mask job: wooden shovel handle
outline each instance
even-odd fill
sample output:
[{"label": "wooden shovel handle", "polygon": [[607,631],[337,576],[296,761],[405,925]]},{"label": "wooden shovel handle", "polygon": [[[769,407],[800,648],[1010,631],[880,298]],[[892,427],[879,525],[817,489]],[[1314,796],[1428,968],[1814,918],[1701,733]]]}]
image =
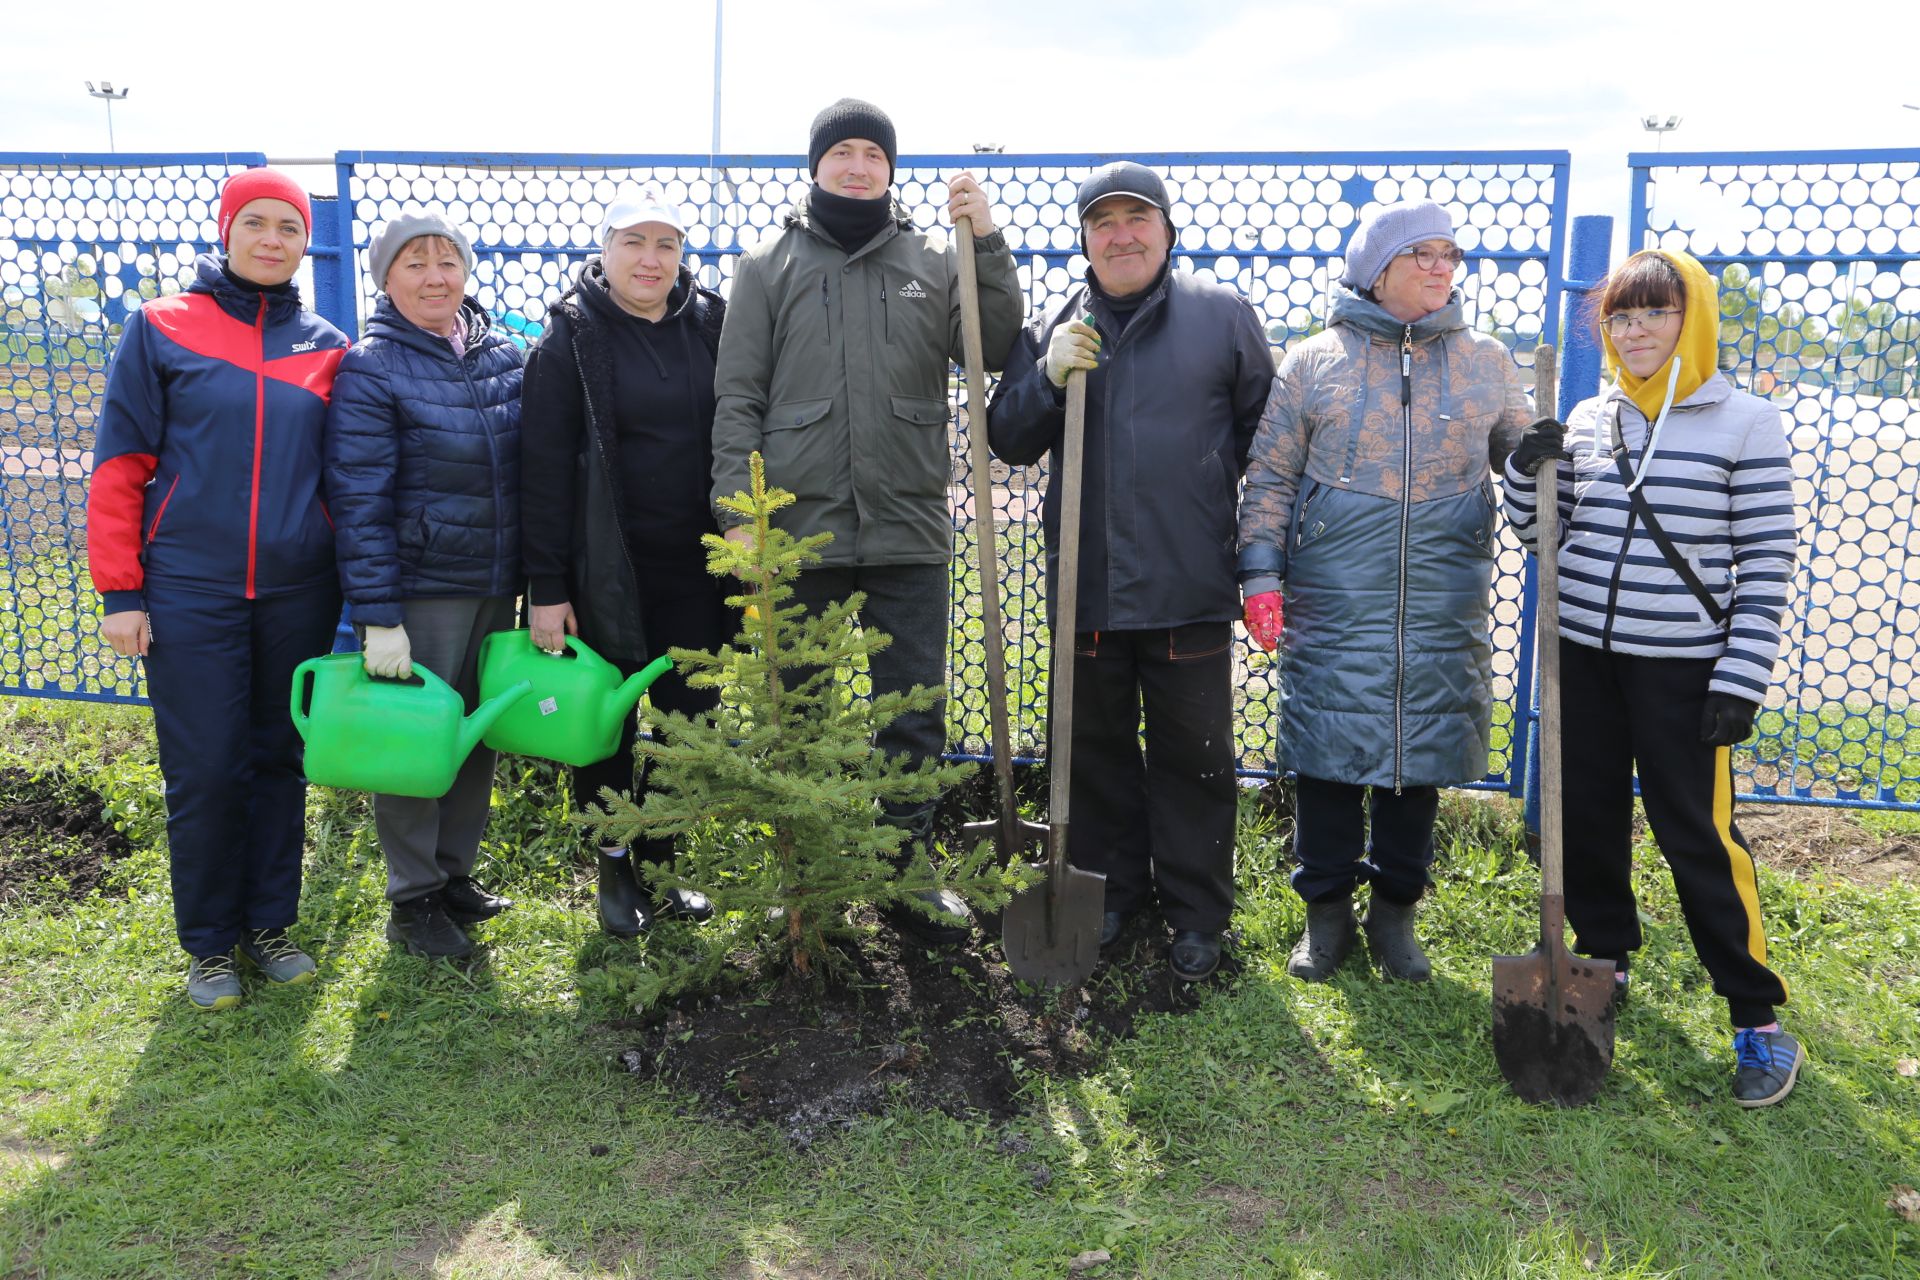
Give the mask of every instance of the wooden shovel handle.
[{"label": "wooden shovel handle", "polygon": [[[1558,913],[1564,898],[1559,634],[1558,629],[1558,561],[1559,527],[1557,459],[1544,460],[1535,474],[1537,587],[1536,630],[1538,651],[1540,719],[1539,760],[1543,931],[1549,926],[1544,916]],[[1536,347],[1534,359],[1536,413],[1548,417],[1557,411],[1557,353],[1551,345]],[[1550,945],[1562,943],[1557,936],[1542,939]]]},{"label": "wooden shovel handle", "polygon": [[1058,486],[1060,552],[1054,593],[1053,654],[1050,676],[1050,823],[1063,830],[1068,822],[1070,783],[1081,496],[1081,480],[1087,392],[1085,370],[1069,371],[1066,388],[1064,440],[1050,484]]},{"label": "wooden shovel handle", "polygon": [[1020,846],[1010,751],[1004,639],[999,588],[996,515],[994,510],[982,335],[972,220],[964,214],[955,223],[960,279],[963,349],[966,366],[967,410],[972,496],[989,706],[989,723],[998,797],[999,846],[1006,857]]}]

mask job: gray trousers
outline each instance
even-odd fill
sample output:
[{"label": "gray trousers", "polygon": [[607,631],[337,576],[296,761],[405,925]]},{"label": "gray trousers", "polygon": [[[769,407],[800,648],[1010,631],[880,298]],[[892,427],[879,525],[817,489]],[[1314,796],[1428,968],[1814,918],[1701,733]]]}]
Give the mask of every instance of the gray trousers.
[{"label": "gray trousers", "polygon": [[[481,745],[463,762],[448,793],[437,800],[379,794],[374,797],[375,828],[389,868],[388,900],[399,903],[441,890],[450,878],[471,874],[488,819],[497,753]],[[415,599],[404,602],[404,621],[414,666],[424,666],[460,692],[470,713],[478,701],[478,660],[481,641],[490,632],[511,629],[515,621],[512,597]]]},{"label": "gray trousers", "polygon": [[[869,671],[875,696],[925,685],[946,693],[950,568],[949,564],[809,568],[794,584],[794,600],[813,613],[860,590],[867,595],[858,622],[892,636],[892,643],[869,658]],[[902,715],[876,734],[875,744],[878,750],[916,762],[940,756],[946,747],[945,697],[931,708]]]}]

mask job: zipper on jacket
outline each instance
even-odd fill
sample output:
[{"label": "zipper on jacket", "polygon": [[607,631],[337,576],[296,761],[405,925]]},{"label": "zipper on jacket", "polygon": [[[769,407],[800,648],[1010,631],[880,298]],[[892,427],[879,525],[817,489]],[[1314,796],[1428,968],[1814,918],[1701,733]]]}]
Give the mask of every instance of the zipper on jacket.
[{"label": "zipper on jacket", "polygon": [[823,306],[823,333],[825,345],[831,347],[831,310],[829,284],[823,276],[821,280],[821,291]]},{"label": "zipper on jacket", "polygon": [[259,346],[259,360],[256,366],[256,396],[246,584],[245,597],[252,600],[256,594],[257,534],[260,499],[261,459],[264,442],[264,408],[265,384],[264,369],[266,358],[264,339],[268,298],[264,293],[259,296],[259,305],[255,325]]},{"label": "zipper on jacket", "polygon": [[1403,439],[1403,465],[1398,567],[1397,606],[1395,621],[1396,664],[1394,712],[1394,790],[1396,795],[1403,793],[1404,735],[1403,712],[1406,660],[1406,619],[1413,455],[1412,392],[1411,372],[1413,355],[1412,324],[1407,324],[1404,330],[1401,351],[1401,392]]},{"label": "zipper on jacket", "polygon": [[492,473],[491,489],[494,514],[493,524],[494,536],[493,571],[490,576],[491,594],[496,596],[508,593],[509,586],[500,576],[504,567],[503,544],[503,506],[500,489],[501,464],[497,443],[482,398],[474,381],[465,355],[453,353],[450,341],[449,350],[461,372],[469,391],[470,399],[477,412],[489,450],[490,469]]},{"label": "zipper on jacket", "polygon": [[[580,377],[583,400],[587,415],[587,433],[592,438],[595,451],[601,461],[603,477],[611,490],[618,484],[600,433],[597,428],[597,413],[593,403],[584,364],[578,347],[577,334],[570,333],[569,342]],[[629,575],[634,587],[635,611],[639,615],[639,576],[628,546],[624,529],[620,529],[616,506],[616,538],[629,571]],[[641,634],[644,641],[644,616],[639,617]]]}]

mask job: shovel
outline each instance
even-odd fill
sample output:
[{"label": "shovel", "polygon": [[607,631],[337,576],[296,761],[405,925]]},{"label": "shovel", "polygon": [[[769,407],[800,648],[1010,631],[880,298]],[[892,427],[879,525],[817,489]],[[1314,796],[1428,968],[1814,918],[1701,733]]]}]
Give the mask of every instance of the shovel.
[{"label": "shovel", "polygon": [[[1564,942],[1563,827],[1557,612],[1558,466],[1548,459],[1536,474],[1540,704],[1541,866],[1541,934],[1535,950],[1523,956],[1498,956],[1493,959],[1493,1043],[1500,1071],[1518,1096],[1529,1102],[1576,1106],[1590,1101],[1603,1084],[1612,1060],[1615,1034],[1613,962],[1572,956]],[[1551,413],[1555,405],[1555,351],[1546,345],[1535,351],[1536,405],[1541,413]]]},{"label": "shovel", "polygon": [[989,704],[989,720],[998,799],[997,820],[966,824],[962,831],[970,849],[983,839],[992,839],[1001,863],[1010,863],[1047,836],[1046,826],[1021,819],[1017,813],[1009,739],[1004,636],[1001,614],[997,546],[997,522],[993,507],[983,347],[971,220],[963,216],[956,226],[960,273],[964,356],[966,361],[968,419],[977,555]]},{"label": "shovel", "polygon": [[1059,531],[1061,540],[1056,583],[1050,701],[1050,820],[1047,833],[1048,855],[1043,883],[1022,891],[1010,901],[1003,916],[1003,946],[1011,972],[1018,978],[1056,987],[1076,986],[1090,976],[1099,959],[1099,936],[1105,900],[1103,875],[1073,868],[1067,863],[1075,631],[1080,523],[1081,480],[1086,398],[1085,372],[1073,369],[1067,378],[1064,440],[1054,481],[1060,485]]}]

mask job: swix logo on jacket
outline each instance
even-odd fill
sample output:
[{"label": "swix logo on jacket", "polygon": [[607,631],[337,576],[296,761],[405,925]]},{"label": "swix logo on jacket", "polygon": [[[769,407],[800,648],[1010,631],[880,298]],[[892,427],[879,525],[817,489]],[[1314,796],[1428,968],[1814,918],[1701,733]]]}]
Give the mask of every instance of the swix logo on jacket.
[{"label": "swix logo on jacket", "polygon": [[322,435],[333,376],[349,342],[331,323],[303,309],[292,286],[254,291],[228,278],[215,255],[202,255],[189,292],[148,302],[130,315],[109,369],[106,402],[98,423],[88,511],[88,555],[93,579],[108,612],[139,607],[148,576],[250,598],[301,589],[329,580],[334,573],[333,536],[322,496]]}]

